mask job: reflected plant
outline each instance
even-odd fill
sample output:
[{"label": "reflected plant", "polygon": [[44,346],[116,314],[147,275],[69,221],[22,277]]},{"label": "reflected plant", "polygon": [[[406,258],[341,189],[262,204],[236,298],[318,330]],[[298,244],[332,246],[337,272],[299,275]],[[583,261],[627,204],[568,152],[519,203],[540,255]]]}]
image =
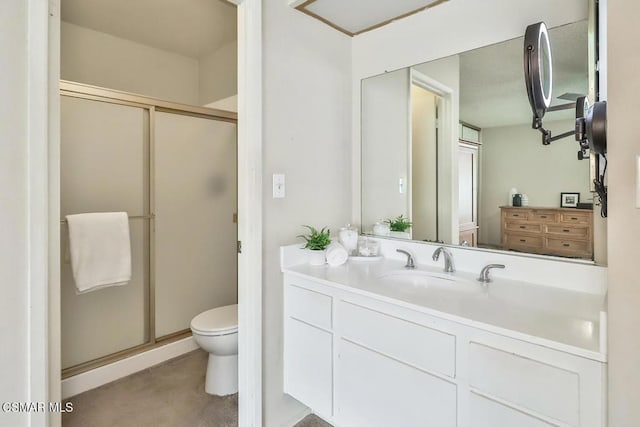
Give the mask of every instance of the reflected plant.
[{"label": "reflected plant", "polygon": [[410,228],[411,228],[413,223],[406,218],[402,215],[401,215],[394,219],[389,219],[384,221],[390,225],[390,230],[398,232],[404,232]]}]

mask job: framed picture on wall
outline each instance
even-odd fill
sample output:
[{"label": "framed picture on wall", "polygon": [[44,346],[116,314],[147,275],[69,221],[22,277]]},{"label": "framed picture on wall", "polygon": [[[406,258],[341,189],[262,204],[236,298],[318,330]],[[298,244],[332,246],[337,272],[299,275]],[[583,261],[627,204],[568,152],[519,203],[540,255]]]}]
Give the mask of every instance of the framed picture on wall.
[{"label": "framed picture on wall", "polygon": [[560,206],[563,208],[576,208],[578,205],[580,197],[580,193],[566,192],[561,192],[561,199]]}]

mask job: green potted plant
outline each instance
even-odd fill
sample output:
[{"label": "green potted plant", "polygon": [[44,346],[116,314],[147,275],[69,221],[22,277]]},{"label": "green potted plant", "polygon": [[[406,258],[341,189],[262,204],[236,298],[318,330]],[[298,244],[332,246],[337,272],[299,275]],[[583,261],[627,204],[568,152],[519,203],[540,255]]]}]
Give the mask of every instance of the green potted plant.
[{"label": "green potted plant", "polygon": [[412,237],[408,231],[412,226],[412,222],[401,214],[401,215],[393,219],[389,219],[386,221],[390,227],[390,236],[395,237],[410,239]]},{"label": "green potted plant", "polygon": [[324,265],[326,261],[325,254],[325,250],[331,242],[330,231],[328,228],[324,227],[320,230],[318,230],[312,226],[304,225],[309,230],[309,234],[296,236],[305,239],[306,243],[303,248],[308,250],[309,256],[309,263],[312,265]]}]

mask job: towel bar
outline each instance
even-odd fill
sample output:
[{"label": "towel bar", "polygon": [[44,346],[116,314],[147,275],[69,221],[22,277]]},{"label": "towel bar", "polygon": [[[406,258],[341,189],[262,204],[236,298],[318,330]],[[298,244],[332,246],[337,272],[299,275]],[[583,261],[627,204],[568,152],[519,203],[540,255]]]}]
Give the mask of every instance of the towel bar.
[{"label": "towel bar", "polygon": [[[152,214],[148,214],[150,215],[144,215],[128,216],[129,219],[154,219],[156,215]],[[67,223],[66,219],[64,220],[60,220],[61,225],[62,224],[66,224]]]}]

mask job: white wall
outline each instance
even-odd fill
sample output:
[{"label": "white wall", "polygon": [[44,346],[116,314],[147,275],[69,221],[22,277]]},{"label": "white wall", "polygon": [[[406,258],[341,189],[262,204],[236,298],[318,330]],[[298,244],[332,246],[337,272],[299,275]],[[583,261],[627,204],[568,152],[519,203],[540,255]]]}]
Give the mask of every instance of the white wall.
[{"label": "white wall", "polygon": [[637,122],[640,115],[640,106],[636,99],[640,89],[640,80],[636,72],[640,65],[640,57],[634,53],[640,51],[640,27],[637,23],[637,18],[640,14],[640,2],[625,0],[608,0],[607,24],[608,30],[607,100],[608,104],[608,153],[609,165],[608,172],[609,204],[608,237],[608,276],[609,286],[608,305],[609,381],[609,427],[630,427],[640,425],[640,406],[638,402],[640,395],[640,337],[637,332],[640,324],[640,277],[638,271],[638,244],[640,236],[640,209],[635,208],[636,156],[640,155],[640,140],[637,134]]},{"label": "white wall", "polygon": [[[301,225],[329,226],[335,234],[339,226],[349,221],[351,195],[350,186],[351,72],[350,67],[351,39],[318,21],[289,7],[286,1],[265,1],[263,5],[263,81],[264,89],[263,118],[263,180],[264,184],[263,253],[263,397],[265,426],[290,426],[308,410],[283,393],[282,339],[283,313],[282,275],[279,268],[279,246],[301,241],[294,237],[304,231]],[[286,173],[286,199],[271,199],[273,173]]]},{"label": "white wall", "polygon": [[222,46],[215,51],[203,56],[199,60],[199,105],[205,105],[231,96],[237,94],[237,41],[233,41]]},{"label": "white wall", "polygon": [[192,105],[205,105],[235,95],[237,91],[237,41],[230,42],[211,52],[198,58],[183,55],[145,45],[66,22],[61,22],[61,79],[69,80],[119,90]]},{"label": "white wall", "polygon": [[[368,166],[363,168],[362,183],[362,231],[371,232],[375,223],[379,221],[402,216],[411,217],[409,202],[409,184],[411,180],[409,163],[410,113],[410,70],[404,69],[380,75],[362,81],[362,130],[363,140],[368,141],[362,147],[362,162]],[[399,179],[404,180],[404,189],[401,194],[399,187]]]},{"label": "white wall", "polygon": [[145,95],[166,100],[194,105],[199,105],[199,64],[197,59],[154,48],[110,35],[68,23],[62,21],[61,28],[61,78],[67,80]]},{"label": "white wall", "polygon": [[[591,202],[593,197],[589,190],[589,162],[577,160],[578,145],[572,137],[559,140],[548,146],[542,146],[540,132],[532,130],[530,124],[482,129],[482,138],[480,174],[479,215],[479,242],[497,245],[501,243],[500,224],[500,206],[507,205],[510,188],[516,188],[521,194],[527,194],[530,207],[560,207],[560,192],[580,192],[580,202]],[[545,127],[551,130],[553,136],[573,129],[575,123],[571,120],[556,121],[545,121]]]}]

